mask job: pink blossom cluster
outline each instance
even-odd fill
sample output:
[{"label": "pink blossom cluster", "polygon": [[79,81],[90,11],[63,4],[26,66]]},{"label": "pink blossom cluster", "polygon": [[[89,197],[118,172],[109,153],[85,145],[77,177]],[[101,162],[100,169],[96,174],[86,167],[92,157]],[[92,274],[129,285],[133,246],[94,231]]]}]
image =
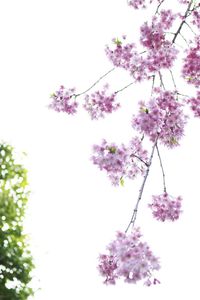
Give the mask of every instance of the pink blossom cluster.
[{"label": "pink blossom cluster", "polygon": [[146,66],[148,69],[148,71],[154,73],[159,71],[162,69],[170,69],[173,65],[174,62],[177,57],[178,51],[169,41],[165,41],[160,48],[155,51],[156,50],[149,50],[146,61]]},{"label": "pink blossom cluster", "polygon": [[199,29],[200,27],[200,12],[196,10],[194,10],[192,14],[193,18],[192,23],[198,27]]},{"label": "pink blossom cluster", "polygon": [[145,285],[150,286],[151,284],[155,284],[160,283],[158,279],[154,278],[152,280],[152,272],[160,269],[158,258],[154,256],[152,252],[146,242],[141,241],[141,234],[139,228],[134,228],[131,234],[126,234],[121,232],[117,232],[116,239],[109,244],[107,248],[110,254],[107,254],[100,255],[99,260],[99,264],[98,268],[100,273],[105,279],[104,283],[109,284],[116,284],[116,279],[123,278],[125,282],[132,283],[136,283],[141,280],[143,281]]},{"label": "pink blossom cluster", "polygon": [[92,120],[102,118],[107,114],[117,110],[120,106],[120,104],[116,102],[116,93],[114,93],[110,95],[107,94],[108,86],[109,85],[105,85],[102,91],[97,91],[95,92],[90,95],[87,94],[85,97],[85,102],[83,106],[89,114]]},{"label": "pink blossom cluster", "polygon": [[173,24],[173,23],[178,16],[178,14],[174,14],[171,9],[166,9],[168,10],[163,9],[160,11],[159,18],[157,18],[158,25],[162,26],[163,29],[166,30],[170,29]]},{"label": "pink blossom cluster", "polygon": [[106,54],[113,64],[114,66],[123,68],[127,70],[131,69],[132,67],[132,61],[137,54],[135,50],[135,44],[131,43],[128,43],[124,45],[124,40],[126,40],[126,38],[124,35],[122,38],[122,42],[121,40],[115,38],[112,40],[115,48],[113,49],[112,49],[108,46],[106,46],[105,52],[107,53]]},{"label": "pink blossom cluster", "polygon": [[178,51],[173,44],[165,39],[165,34],[164,30],[169,29],[172,25],[177,15],[173,14],[171,10],[161,10],[159,17],[154,16],[150,25],[146,22],[141,26],[140,30],[141,34],[140,41],[142,45],[148,49],[146,60],[146,67],[150,72],[154,72],[158,71],[163,68],[171,68],[175,59],[177,58]]},{"label": "pink blossom cluster", "polygon": [[183,135],[187,117],[184,114],[182,108],[182,104],[176,100],[175,93],[168,91],[162,91],[159,87],[153,90],[158,95],[153,98],[146,104],[142,101],[139,102],[140,108],[138,115],[134,116],[132,122],[132,126],[137,130],[145,134],[149,137],[151,141],[155,141],[158,136],[160,141],[165,145],[170,148],[179,145],[178,142]]},{"label": "pink blossom cluster", "polygon": [[129,2],[128,0],[128,5],[133,7],[134,9],[145,8],[146,6],[145,2],[147,1],[145,0],[130,0]]},{"label": "pink blossom cluster", "polygon": [[152,198],[152,203],[148,205],[151,208],[153,216],[158,220],[161,221],[169,220],[174,221],[178,219],[180,215],[181,211],[181,203],[182,199],[179,195],[177,198],[171,196],[165,192],[166,193],[164,193],[160,195],[153,195]]},{"label": "pink blossom cluster", "polygon": [[169,9],[170,10],[161,10],[161,11],[158,17],[156,16],[153,17],[150,25],[146,22],[141,26],[140,30],[141,34],[140,41],[143,46],[149,49],[156,50],[161,48],[165,39],[165,31],[163,30],[169,30],[172,25],[174,20],[176,19],[177,15],[172,13],[173,12]]},{"label": "pink blossom cluster", "polygon": [[191,98],[187,101],[190,105],[190,107],[193,112],[195,117],[200,117],[200,91],[197,91],[197,95],[195,99],[195,97]]},{"label": "pink blossom cluster", "polygon": [[[146,8],[146,0],[128,0],[128,5],[134,8],[134,9],[145,8]],[[151,3],[155,0],[150,0],[147,2]],[[157,3],[159,3],[163,0],[157,0]]]},{"label": "pink blossom cluster", "polygon": [[140,37],[140,41],[143,46],[149,49],[158,49],[161,47],[164,40],[165,39],[164,34],[163,28],[159,25],[161,24],[157,24],[154,22],[150,27],[146,21],[141,27],[140,30],[141,35]]},{"label": "pink blossom cluster", "polygon": [[187,55],[184,60],[183,68],[182,69],[182,73],[183,77],[187,80],[188,83],[195,85],[195,87],[199,88],[200,82],[200,36],[197,36],[196,39],[196,44],[188,50],[187,51]]},{"label": "pink blossom cluster", "polygon": [[163,68],[172,68],[174,61],[177,57],[178,51],[173,44],[165,39],[165,30],[170,28],[177,15],[173,14],[171,10],[161,10],[159,17],[155,16],[153,18],[150,27],[146,21],[141,27],[141,34],[140,43],[148,50],[141,53],[139,53],[136,48],[135,44],[131,43],[124,43],[127,37],[123,36],[122,41],[117,39],[113,39],[114,44],[114,48],[107,46],[105,50],[107,56],[114,66],[123,68],[129,71],[131,75],[136,81],[140,81],[151,77],[149,73],[154,73],[159,71]]},{"label": "pink blossom cluster", "polygon": [[91,158],[94,164],[98,166],[100,170],[104,170],[107,172],[108,176],[111,181],[113,185],[118,185],[121,183],[123,186],[123,181],[125,177],[130,179],[134,179],[137,174],[143,174],[146,166],[146,163],[148,159],[147,155],[147,151],[142,148],[142,144],[138,137],[134,137],[130,142],[128,146],[125,146],[123,143],[120,147],[113,143],[109,143],[105,140],[103,140],[101,145],[93,145],[93,151],[94,153]]},{"label": "pink blossom cluster", "polygon": [[126,40],[125,36],[124,35],[121,42],[117,39],[113,39],[114,43],[114,49],[108,46],[107,45],[105,51],[108,58],[113,64],[114,66],[123,68],[124,69],[129,71],[131,75],[136,81],[140,81],[145,79],[149,77],[147,73],[146,66],[146,61],[142,56],[142,55],[138,53],[134,44],[130,43],[124,44],[124,40]]},{"label": "pink blossom cluster", "polygon": [[51,97],[52,101],[48,107],[58,112],[64,112],[68,114],[73,114],[77,112],[77,108],[78,104],[75,100],[75,93],[74,95],[75,89],[73,88],[69,89],[65,89],[65,87],[64,86],[60,86],[59,90],[52,94]]}]

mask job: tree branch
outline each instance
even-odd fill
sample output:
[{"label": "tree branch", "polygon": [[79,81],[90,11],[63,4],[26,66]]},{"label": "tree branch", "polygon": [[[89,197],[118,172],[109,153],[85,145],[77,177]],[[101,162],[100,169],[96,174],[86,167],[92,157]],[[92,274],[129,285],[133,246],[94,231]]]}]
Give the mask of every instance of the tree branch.
[{"label": "tree branch", "polygon": [[187,17],[191,7],[193,3],[193,0],[191,0],[191,1],[188,6],[183,18],[183,20],[180,25],[176,33],[175,34],[173,39],[172,42],[173,43],[175,42],[177,37],[181,30],[185,22],[185,20]]},{"label": "tree branch", "polygon": [[168,191],[166,189],[166,187],[165,175],[164,168],[162,162],[162,161],[159,150],[158,146],[156,143],[156,148],[159,159],[160,164],[162,172],[163,180],[164,192]]},{"label": "tree branch", "polygon": [[141,201],[145,185],[147,178],[149,174],[149,172],[153,157],[156,145],[157,145],[158,138],[158,134],[157,137],[153,145],[152,150],[148,164],[141,187],[139,191],[138,199],[137,200],[132,216],[130,221],[125,231],[126,234],[132,224],[134,226],[136,220],[137,214],[139,203]]},{"label": "tree branch", "polygon": [[89,88],[82,92],[81,93],[72,95],[73,96],[77,97],[82,95],[86,93],[90,90],[96,85],[105,77],[110,73],[116,69],[114,68],[113,68],[107,72],[99,78],[96,82],[92,84]]}]

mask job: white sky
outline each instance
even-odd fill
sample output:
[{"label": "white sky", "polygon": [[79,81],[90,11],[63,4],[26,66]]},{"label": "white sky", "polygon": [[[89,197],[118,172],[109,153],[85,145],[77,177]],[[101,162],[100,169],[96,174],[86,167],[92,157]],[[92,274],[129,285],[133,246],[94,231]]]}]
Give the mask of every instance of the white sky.
[{"label": "white sky", "polygon": [[[146,207],[151,195],[162,192],[162,179],[157,158],[150,173],[136,224],[141,225],[144,238],[161,261],[162,268],[157,276],[163,284],[147,289],[142,284],[132,285],[121,283],[111,288],[103,285],[96,269],[98,255],[114,237],[116,230],[124,230],[129,221],[140,184],[142,179],[126,183],[124,188],[114,188],[103,173],[89,162],[92,144],[100,142],[103,137],[118,143],[129,141],[134,134],[130,124],[131,117],[138,100],[150,94],[150,84],[133,86],[120,95],[122,109],[111,116],[99,122],[92,122],[84,111],[74,117],[55,113],[47,109],[50,94],[62,84],[70,88],[76,86],[78,91],[82,91],[112,67],[104,53],[104,45],[110,42],[111,38],[127,33],[136,41],[138,34],[138,22],[146,19],[142,14],[127,7],[125,0],[77,1],[67,0],[47,1],[31,0],[6,1],[0,2],[1,53],[0,70],[1,77],[0,124],[1,138],[15,146],[18,150],[27,152],[26,164],[29,169],[29,175],[32,192],[27,219],[27,230],[30,234],[33,251],[37,266],[35,282],[43,289],[35,295],[34,300],[77,299],[131,299],[135,298],[161,300],[189,298],[197,299],[199,292],[199,224],[200,195],[199,188],[199,153],[200,149],[199,136],[200,125],[199,120],[192,121],[187,127],[187,133],[180,148],[164,153],[168,190],[174,196],[182,195],[184,199],[184,213],[179,221],[173,224],[161,224],[152,219],[150,211]],[[113,91],[120,88],[132,81],[123,70],[109,76]],[[184,90],[190,90],[184,85]]]}]

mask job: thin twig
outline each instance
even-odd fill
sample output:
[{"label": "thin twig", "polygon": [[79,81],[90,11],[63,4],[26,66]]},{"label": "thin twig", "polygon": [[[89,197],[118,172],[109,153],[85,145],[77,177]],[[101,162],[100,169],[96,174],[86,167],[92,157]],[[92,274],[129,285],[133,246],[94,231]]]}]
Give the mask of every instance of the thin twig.
[{"label": "thin twig", "polygon": [[185,42],[189,48],[189,46],[190,46],[188,42],[185,37],[180,33],[182,32],[179,32],[179,34]]},{"label": "thin twig", "polygon": [[156,15],[159,11],[160,7],[163,3],[165,0],[161,0],[161,1],[157,7],[155,14]]},{"label": "thin twig", "polygon": [[191,1],[188,6],[183,18],[183,20],[179,26],[178,30],[176,32],[172,41],[173,44],[176,40],[176,39],[180,32],[185,22],[185,20],[187,17],[191,7],[193,3],[193,0],[191,0]]},{"label": "thin twig", "polygon": [[156,148],[159,159],[160,164],[162,172],[163,180],[163,185],[165,194],[167,190],[166,191],[166,186],[165,175],[164,168],[162,162],[161,156],[159,150],[158,146],[156,143]]},{"label": "thin twig", "polygon": [[103,75],[94,83],[88,88],[84,91],[78,94],[72,95],[76,97],[77,97],[82,95],[86,93],[90,90],[96,85],[105,77],[110,73],[116,69],[114,68],[113,68],[107,72]]},{"label": "thin twig", "polygon": [[171,69],[169,69],[173,83],[175,90],[176,92],[177,90],[177,88],[174,77],[172,72]]},{"label": "thin twig", "polygon": [[186,97],[191,98],[191,96],[179,93],[178,91],[177,94],[178,95],[179,95],[183,97]]},{"label": "thin twig", "polygon": [[130,83],[121,89],[115,92],[115,94],[116,94],[120,92],[121,92],[133,84],[135,82],[132,82]]},{"label": "thin twig", "polygon": [[141,200],[147,178],[149,174],[150,166],[151,166],[154,153],[156,145],[158,140],[158,135],[153,145],[152,150],[148,164],[144,177],[142,184],[140,188],[138,198],[135,206],[133,212],[131,219],[125,231],[126,234],[132,224],[134,226],[136,220],[137,214],[139,203]]},{"label": "thin twig", "polygon": [[185,23],[191,31],[195,36],[197,35],[192,28],[186,21]]},{"label": "thin twig", "polygon": [[151,95],[152,97],[154,87],[155,79],[155,75],[153,75],[152,78],[153,78],[152,82]]},{"label": "thin twig", "polygon": [[148,167],[149,164],[142,159],[140,157],[133,153],[133,154],[130,155],[130,157],[134,157],[141,161],[143,163]]},{"label": "thin twig", "polygon": [[161,72],[159,71],[160,82],[160,86],[162,86],[165,91],[165,88],[162,76]]}]

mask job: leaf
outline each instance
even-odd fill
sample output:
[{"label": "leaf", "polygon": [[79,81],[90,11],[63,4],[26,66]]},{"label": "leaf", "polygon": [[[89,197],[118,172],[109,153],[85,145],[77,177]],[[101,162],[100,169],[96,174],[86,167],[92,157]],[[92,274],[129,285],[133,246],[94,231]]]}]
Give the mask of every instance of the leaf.
[{"label": "leaf", "polygon": [[120,185],[123,186],[124,186],[124,180],[122,176],[120,179]]}]

